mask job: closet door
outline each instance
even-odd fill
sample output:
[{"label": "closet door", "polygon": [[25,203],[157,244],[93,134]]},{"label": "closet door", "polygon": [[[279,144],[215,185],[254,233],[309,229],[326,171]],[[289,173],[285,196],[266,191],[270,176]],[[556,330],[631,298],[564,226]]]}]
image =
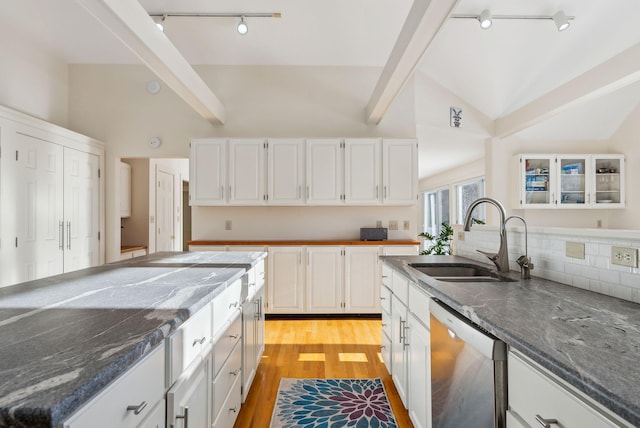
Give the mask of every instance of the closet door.
[{"label": "closet door", "polygon": [[64,271],[67,272],[97,265],[99,264],[99,194],[99,156],[68,148],[64,148],[64,245]]},{"label": "closet door", "polygon": [[58,274],[63,272],[62,230],[63,206],[63,150],[62,146],[17,132],[11,136],[15,139],[15,168],[13,172],[13,181],[15,189],[15,210],[13,214],[16,226],[15,231],[16,268],[15,276],[11,282],[21,282]]}]

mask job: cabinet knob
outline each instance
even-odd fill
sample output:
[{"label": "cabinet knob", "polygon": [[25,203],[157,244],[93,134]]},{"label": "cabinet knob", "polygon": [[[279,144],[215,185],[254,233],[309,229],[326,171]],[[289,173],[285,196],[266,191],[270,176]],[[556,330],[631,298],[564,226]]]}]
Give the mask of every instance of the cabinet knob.
[{"label": "cabinet knob", "polygon": [[147,406],[147,402],[145,400],[138,405],[131,405],[127,406],[126,410],[129,411],[133,411],[135,415],[137,415],[141,413],[143,409]]},{"label": "cabinet knob", "polygon": [[546,419],[541,416],[537,414],[536,415],[536,421],[540,423],[544,428],[551,428],[551,425],[558,425],[558,420],[556,419]]}]

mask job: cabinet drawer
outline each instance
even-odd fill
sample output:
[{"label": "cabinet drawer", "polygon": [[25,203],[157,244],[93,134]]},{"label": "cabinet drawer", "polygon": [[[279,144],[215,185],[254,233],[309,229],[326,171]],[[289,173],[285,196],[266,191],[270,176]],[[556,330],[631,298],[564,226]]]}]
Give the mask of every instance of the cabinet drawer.
[{"label": "cabinet drawer", "polygon": [[213,336],[215,336],[225,329],[228,325],[231,318],[239,312],[241,308],[241,296],[242,280],[240,278],[230,285],[220,294],[213,299],[213,323],[212,328],[213,332]]},{"label": "cabinet drawer", "polygon": [[536,419],[536,415],[546,419],[557,419],[557,425],[566,428],[606,428],[624,426],[631,426],[622,421],[579,391],[536,364],[525,360],[525,358],[510,352],[508,359],[508,390],[510,411],[516,419],[520,418],[527,424],[533,428],[541,425]]},{"label": "cabinet drawer", "polygon": [[391,267],[384,263],[382,265],[382,270],[381,281],[382,285],[386,286],[387,288],[392,289],[392,271],[393,271]]},{"label": "cabinet drawer", "polygon": [[102,427],[107,428],[118,427],[125,428],[139,426],[152,411],[157,403],[163,400],[164,390],[164,378],[165,352],[163,344],[126,372],[72,416],[61,426],[65,428]]},{"label": "cabinet drawer", "polygon": [[242,332],[242,318],[239,311],[236,311],[236,316],[230,325],[221,335],[217,336],[214,345],[214,357],[213,372],[215,376],[224,364],[236,345],[241,340]]},{"label": "cabinet drawer", "polygon": [[391,312],[391,293],[390,289],[385,286],[381,286],[380,297],[382,310],[383,312],[387,312],[389,315]]},{"label": "cabinet drawer", "polygon": [[142,423],[137,426],[137,428],[165,428],[166,422],[166,401],[163,399],[156,404]]},{"label": "cabinet drawer", "polygon": [[392,271],[392,290],[399,300],[406,305],[408,301],[408,297],[409,281],[407,278],[395,271]]},{"label": "cabinet drawer", "polygon": [[184,370],[192,363],[211,342],[212,338],[211,326],[212,312],[211,304],[207,304],[182,324],[178,330],[167,339],[169,344],[169,358],[170,364],[169,381],[168,385],[173,384]]},{"label": "cabinet drawer", "polygon": [[430,323],[429,302],[430,298],[426,291],[420,289],[420,286],[414,283],[410,283],[409,292],[409,310],[428,328]]},{"label": "cabinet drawer", "polygon": [[390,313],[386,313],[384,310],[382,313],[382,329],[383,333],[389,337],[393,336],[391,334],[391,327],[392,321]]},{"label": "cabinet drawer", "polygon": [[213,411],[214,419],[216,418],[221,408],[224,401],[232,388],[234,382],[239,378],[241,378],[242,360],[242,347],[239,342],[238,342],[229,357],[223,365],[214,380],[213,389],[214,387],[213,400],[214,400]]},{"label": "cabinet drawer", "polygon": [[221,409],[214,422],[213,428],[226,428],[233,427],[241,406],[241,381],[239,377],[235,381],[229,394],[221,407]]}]

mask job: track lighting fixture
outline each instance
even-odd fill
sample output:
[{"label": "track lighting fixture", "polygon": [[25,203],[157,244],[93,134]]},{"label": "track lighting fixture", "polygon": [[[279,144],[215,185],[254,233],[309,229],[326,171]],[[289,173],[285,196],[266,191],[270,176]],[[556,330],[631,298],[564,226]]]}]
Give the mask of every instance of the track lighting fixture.
[{"label": "track lighting fixture", "polygon": [[248,31],[248,26],[244,19],[244,15],[242,15],[241,18],[240,22],[238,23],[237,28],[238,33],[242,35],[246,35]]},{"label": "track lighting fixture", "polygon": [[244,20],[248,17],[255,18],[260,17],[281,18],[281,13],[275,12],[273,13],[163,13],[150,13],[150,15],[161,30],[164,31],[162,25],[167,17],[185,17],[208,18],[228,18],[232,17],[240,18],[240,21],[236,27],[239,34],[244,35],[248,33],[248,23]]},{"label": "track lighting fixture", "polygon": [[492,26],[493,20],[509,19],[510,20],[552,20],[555,24],[558,31],[563,31],[570,27],[570,21],[576,18],[573,16],[567,16],[563,11],[559,11],[552,16],[526,15],[491,15],[491,12],[487,8],[478,15],[466,14],[455,14],[450,17],[457,19],[473,19],[478,21],[482,29],[488,29]]},{"label": "track lighting fixture", "polygon": [[477,18],[482,29],[489,29],[492,25],[491,13],[488,9],[484,9],[481,13]]}]

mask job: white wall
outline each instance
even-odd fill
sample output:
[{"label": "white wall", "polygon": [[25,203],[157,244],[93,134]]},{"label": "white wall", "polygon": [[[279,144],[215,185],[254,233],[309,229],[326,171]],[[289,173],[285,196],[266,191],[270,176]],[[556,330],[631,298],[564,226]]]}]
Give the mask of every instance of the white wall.
[{"label": "white wall", "polygon": [[0,26],[0,84],[0,104],[60,126],[66,127],[68,115],[68,67],[66,62],[57,57],[39,42],[19,37],[20,30],[11,26]]},{"label": "white wall", "polygon": [[[227,120],[224,126],[214,126],[196,114],[169,89],[164,86],[158,95],[146,93],[146,83],[155,78],[145,67],[132,65],[70,65],[69,123],[73,129],[105,141],[108,153],[115,158],[188,158],[188,143],[191,138],[228,136],[233,137],[384,137],[415,138],[413,82],[408,83],[378,126],[370,125],[365,122],[365,108],[380,73],[378,68],[317,67],[203,66],[195,68],[225,105]],[[320,208],[228,207],[193,209],[192,239],[250,239],[255,238],[300,239],[358,238],[360,227],[375,226],[375,220],[410,220],[410,230],[396,232],[397,236],[412,239],[417,236],[416,207]],[[149,147],[149,138],[159,136],[163,142],[157,150]],[[230,219],[235,223],[231,234],[221,230],[225,222],[220,219]],[[111,184],[108,191],[117,191],[117,186]],[[115,176],[115,172],[107,177],[108,182]],[[148,244],[153,248],[151,232]]]}]

